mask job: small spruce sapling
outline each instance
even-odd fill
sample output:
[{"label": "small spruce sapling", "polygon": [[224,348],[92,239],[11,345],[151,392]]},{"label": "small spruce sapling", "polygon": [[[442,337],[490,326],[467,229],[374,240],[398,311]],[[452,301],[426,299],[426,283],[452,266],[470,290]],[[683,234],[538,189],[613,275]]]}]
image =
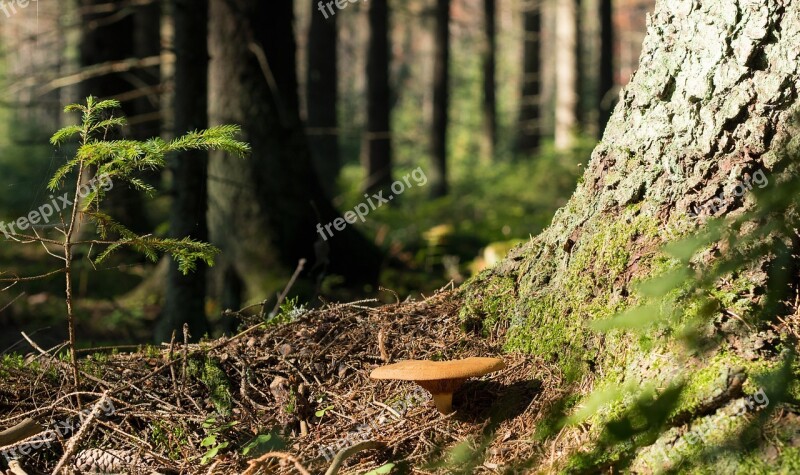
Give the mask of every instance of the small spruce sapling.
[{"label": "small spruce sapling", "polygon": [[[71,177],[76,186],[71,209],[67,209],[68,216],[60,215],[61,225],[55,227],[56,238],[49,238],[32,227],[31,234],[11,233],[8,238],[23,244],[40,243],[48,254],[62,261],[64,266],[45,275],[0,279],[1,282],[15,283],[45,278],[61,273],[65,273],[65,300],[67,309],[70,361],[74,383],[77,387],[80,381],[76,355],[75,320],[72,271],[75,247],[80,246],[104,249],[94,260],[95,265],[101,263],[117,250],[125,246],[143,254],[152,261],[156,261],[161,254],[170,254],[177,261],[180,271],[186,274],[196,269],[197,261],[202,261],[211,266],[219,250],[210,244],[186,238],[180,239],[161,238],[151,235],[137,235],[102,211],[102,203],[110,187],[92,187],[88,193],[81,193],[81,188],[91,171],[106,182],[126,183],[136,189],[151,194],[156,190],[136,176],[138,171],[163,169],[166,165],[166,156],[171,153],[197,149],[225,151],[237,156],[245,156],[250,150],[249,145],[234,139],[240,130],[239,126],[225,125],[188,133],[169,142],[157,137],[145,141],[127,140],[107,140],[109,132],[126,124],[125,117],[114,115],[113,111],[121,106],[116,100],[98,100],[90,95],[84,104],[71,104],[64,109],[66,113],[78,112],[82,114],[81,124],[65,127],[54,134],[50,140],[52,145],[59,146],[74,138],[78,140],[77,154],[57,170],[47,186],[54,193]],[[76,230],[84,221],[95,225],[97,239],[84,239]]]}]

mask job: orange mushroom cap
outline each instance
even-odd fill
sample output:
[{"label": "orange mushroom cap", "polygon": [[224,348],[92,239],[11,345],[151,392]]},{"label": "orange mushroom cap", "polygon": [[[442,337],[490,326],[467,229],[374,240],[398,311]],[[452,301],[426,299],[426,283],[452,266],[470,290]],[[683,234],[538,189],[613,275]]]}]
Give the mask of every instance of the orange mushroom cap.
[{"label": "orange mushroom cap", "polygon": [[369,376],[373,379],[384,379],[414,381],[432,394],[437,409],[444,414],[452,413],[452,395],[465,380],[471,377],[480,376],[506,368],[504,362],[497,358],[472,357],[461,360],[441,361],[415,360],[407,360],[374,369]]}]

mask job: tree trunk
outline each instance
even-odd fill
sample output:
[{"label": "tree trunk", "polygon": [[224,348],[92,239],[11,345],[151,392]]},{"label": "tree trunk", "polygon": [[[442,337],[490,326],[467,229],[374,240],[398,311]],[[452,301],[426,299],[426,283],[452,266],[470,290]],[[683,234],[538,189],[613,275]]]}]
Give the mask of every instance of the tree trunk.
[{"label": "tree trunk", "polygon": [[434,40],[434,67],[433,90],[433,111],[431,149],[433,163],[430,179],[431,194],[433,198],[444,197],[448,192],[447,169],[447,142],[449,98],[449,72],[450,38],[449,28],[450,10],[450,0],[437,0],[435,13],[436,21]]},{"label": "tree trunk", "polygon": [[381,262],[380,253],[348,222],[343,230],[337,230],[330,225],[340,217],[324,194],[311,165],[312,161],[299,116],[292,3],[251,0],[211,0],[211,42],[210,108],[211,124],[240,124],[243,128],[242,140],[251,143],[252,155],[244,160],[212,153],[209,168],[209,224],[212,242],[224,251],[219,261],[219,275],[232,275],[229,271],[232,266],[247,290],[248,298],[261,298],[281,288],[301,258],[309,260],[307,267],[318,278],[328,273],[343,276],[348,283],[375,282]]},{"label": "tree trunk", "polygon": [[484,148],[484,154],[490,162],[494,160],[497,141],[497,115],[496,92],[496,52],[497,48],[496,27],[496,0],[484,0],[484,31],[485,39],[483,62],[483,112],[484,140],[486,144]]},{"label": "tree trunk", "polygon": [[[138,23],[136,15],[145,15],[152,10],[138,8],[124,15],[117,15],[118,8],[110,9],[104,8],[109,2],[105,0],[81,0],[79,4],[81,11],[82,34],[80,48],[80,63],[83,68],[102,63],[126,60],[136,56],[138,47],[142,48],[147,44],[146,31],[140,29],[137,37],[137,28],[155,20],[151,18]],[[104,99],[119,97],[123,98],[138,94],[141,84],[150,85],[147,78],[153,76],[149,71],[136,71],[122,73],[113,73],[88,79],[81,83],[80,94],[84,97],[91,95]],[[107,207],[116,220],[135,232],[143,234],[152,231],[149,222],[141,193],[129,187],[121,186],[114,188],[108,195]],[[136,103],[123,99],[122,109],[127,117],[137,117]],[[147,124],[132,121],[128,132],[134,137],[144,135],[138,130],[146,130]],[[130,76],[136,78],[132,82]],[[157,71],[154,78],[158,79]],[[159,132],[157,125],[154,130]],[[158,34],[157,28],[154,33]]]},{"label": "tree trunk", "polygon": [[[208,0],[171,0],[171,6],[174,24],[175,75],[174,110],[174,135],[179,136],[192,131],[208,128],[208,68],[209,60],[207,44],[208,34]],[[208,241],[207,211],[208,207],[207,179],[208,153],[204,151],[191,151],[182,153],[173,159],[171,164],[172,180],[172,203],[170,215],[170,236],[178,239],[186,237],[202,241]],[[174,260],[170,260],[165,304],[156,334],[156,341],[169,341],[172,331],[177,331],[180,337],[183,324],[189,324],[190,333],[197,340],[209,331],[205,313],[206,281],[207,270],[204,263],[198,262],[196,271],[183,276]]]},{"label": "tree trunk", "polygon": [[389,81],[389,63],[390,59],[389,34],[389,9],[387,0],[371,0],[369,4],[369,20],[370,32],[367,59],[366,75],[367,85],[367,125],[362,154],[366,176],[365,191],[369,192],[388,189],[392,182],[392,149],[390,116],[391,110],[391,91]]},{"label": "tree trunk", "polygon": [[598,123],[599,136],[601,137],[610,118],[615,103],[614,98],[615,87],[614,66],[614,41],[613,4],[612,0],[598,0],[599,8],[600,30],[600,55],[599,64],[600,68],[598,86],[598,104],[597,108],[599,112]]},{"label": "tree trunk", "polygon": [[580,8],[580,0],[558,0],[556,4],[556,66],[555,145],[558,150],[570,150],[574,145],[579,125],[580,91],[579,74],[579,30],[578,23]]},{"label": "tree trunk", "polygon": [[[601,334],[588,328],[589,322],[606,319],[638,303],[634,295],[636,281],[665,271],[671,262],[658,249],[674,235],[683,235],[701,224],[687,215],[694,204],[707,202],[723,190],[727,197],[747,177],[762,168],[768,176],[780,167],[778,145],[791,138],[790,124],[797,106],[800,77],[796,58],[800,32],[800,2],[703,2],[702,8],[692,0],[660,0],[650,23],[638,71],[627,86],[576,192],[543,233],[510,253],[503,262],[469,282],[463,290],[463,317],[491,324],[493,328],[507,327],[507,350],[527,352],[553,364],[568,379],[584,374],[580,387],[641,387],[643,379],[669,382],[668,374],[685,366],[708,367],[708,374],[742,374],[748,384],[756,385],[763,366],[773,364],[778,350],[755,351],[739,339],[727,339],[716,323],[734,320],[720,309],[711,330],[720,337],[719,347],[690,360],[672,337],[657,334],[645,343],[622,331]],[[676,429],[660,437],[657,443],[673,451],[672,442],[693,423],[714,412],[721,417],[735,404],[738,376],[720,380],[721,387],[690,381],[697,392],[688,399],[712,402],[693,406],[691,401],[681,401],[684,417],[670,422]],[[720,291],[739,300],[762,295],[770,257],[765,255],[765,264],[748,274],[730,276],[738,285],[720,281]],[[635,473],[650,473],[667,468],[651,461],[652,447],[637,452],[631,466]],[[749,198],[726,201],[718,213],[736,213],[753,204]],[[600,432],[582,427],[575,434],[558,434],[561,441],[573,437],[586,447],[586,435]],[[719,434],[730,420],[709,428],[709,441]],[[566,460],[574,446],[557,445]],[[721,252],[713,247],[708,255]]]},{"label": "tree trunk", "polygon": [[521,156],[532,156],[538,152],[541,138],[541,80],[542,64],[541,50],[542,12],[543,0],[524,0],[523,5],[523,13],[524,31],[522,88],[520,101],[516,143],[516,153]]},{"label": "tree trunk", "polygon": [[341,166],[339,154],[339,139],[337,110],[338,96],[337,48],[337,19],[335,15],[326,19],[317,8],[318,0],[312,0],[312,11],[308,36],[306,92],[307,126],[312,159],[321,183],[327,195],[332,198],[336,191],[336,184]]}]

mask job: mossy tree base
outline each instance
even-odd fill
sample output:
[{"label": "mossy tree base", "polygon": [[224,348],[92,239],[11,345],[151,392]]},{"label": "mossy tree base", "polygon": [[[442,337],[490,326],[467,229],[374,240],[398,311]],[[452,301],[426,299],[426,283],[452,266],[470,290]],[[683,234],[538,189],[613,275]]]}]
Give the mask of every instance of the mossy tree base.
[{"label": "mossy tree base", "polygon": [[[650,20],[639,69],[621,96],[621,100],[574,196],[542,234],[512,251],[503,262],[469,281],[462,290],[464,325],[490,333],[499,328],[506,329],[506,349],[532,354],[560,364],[568,381],[580,380],[584,388],[622,387],[655,381],[654,394],[662,394],[672,383],[686,389],[666,424],[683,431],[705,418],[713,417],[759,389],[753,385],[758,375],[781,364],[778,353],[752,340],[765,340],[762,332],[749,341],[738,323],[726,313],[708,324],[708,334],[719,343],[706,352],[689,353],[671,337],[676,328],[660,326],[644,336],[620,331],[600,333],[590,329],[589,323],[604,320],[638,303],[635,283],[673,268],[677,264],[660,251],[663,244],[698,229],[710,215],[733,215],[753,206],[748,195],[736,196],[736,188],[759,169],[768,176],[779,167],[777,149],[789,135],[788,126],[796,108],[800,81],[795,47],[800,41],[800,2],[660,1]],[[713,293],[720,306],[746,321],[766,283],[768,255],[761,264],[720,284]],[[592,420],[596,428],[632,403],[630,398]],[[675,370],[695,367],[688,380],[672,380]],[[706,205],[721,193],[724,199],[713,201],[715,208]],[[601,463],[614,464],[614,454]],[[645,460],[629,453],[627,460]],[[602,436],[597,428],[594,441]]]}]

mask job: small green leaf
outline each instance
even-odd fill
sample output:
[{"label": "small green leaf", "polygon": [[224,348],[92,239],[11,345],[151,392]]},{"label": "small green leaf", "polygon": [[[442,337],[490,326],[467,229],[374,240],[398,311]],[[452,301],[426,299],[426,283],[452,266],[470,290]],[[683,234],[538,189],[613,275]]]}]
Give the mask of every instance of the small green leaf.
[{"label": "small green leaf", "polygon": [[264,445],[269,442],[272,438],[272,434],[263,434],[256,437],[243,447],[242,455],[247,456],[252,450],[257,448],[260,446]]},{"label": "small green leaf", "polygon": [[369,472],[367,472],[363,475],[382,475],[391,473],[395,466],[396,465],[392,463],[388,463],[380,467]]},{"label": "small green leaf", "polygon": [[216,435],[211,434],[207,437],[201,442],[201,446],[204,447],[209,447],[214,445],[218,442],[217,441]]},{"label": "small green leaf", "polygon": [[212,448],[202,456],[201,460],[201,464],[204,465],[208,464],[210,461],[218,455],[219,451],[227,447],[229,445],[228,441],[218,445]]}]

